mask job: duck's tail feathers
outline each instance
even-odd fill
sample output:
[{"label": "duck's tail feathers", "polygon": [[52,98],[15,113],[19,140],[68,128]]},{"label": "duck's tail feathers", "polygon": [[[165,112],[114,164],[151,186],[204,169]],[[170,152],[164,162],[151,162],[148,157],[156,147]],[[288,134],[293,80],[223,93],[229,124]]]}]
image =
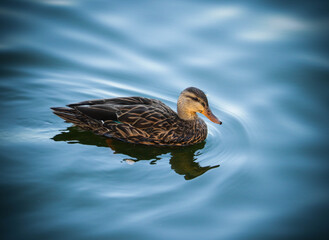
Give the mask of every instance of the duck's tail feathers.
[{"label": "duck's tail feathers", "polygon": [[91,130],[95,133],[100,135],[104,135],[104,134],[109,132],[111,130],[103,126],[103,121],[91,118],[78,110],[74,108],[58,107],[52,107],[53,113],[63,119],[67,122],[72,123],[77,126],[85,130]]},{"label": "duck's tail feathers", "polygon": [[55,114],[66,121],[72,123],[76,125],[80,125],[83,123],[79,117],[79,112],[74,109],[62,107],[52,107],[53,113]]}]

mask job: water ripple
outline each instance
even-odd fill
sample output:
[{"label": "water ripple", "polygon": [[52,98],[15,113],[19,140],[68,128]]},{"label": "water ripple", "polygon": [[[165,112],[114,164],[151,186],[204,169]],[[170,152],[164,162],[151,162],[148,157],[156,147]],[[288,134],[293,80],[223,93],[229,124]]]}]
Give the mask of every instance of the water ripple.
[{"label": "water ripple", "polygon": [[[6,220],[5,234],[7,239],[182,239],[205,239],[322,238],[317,236],[327,229],[324,213],[328,202],[327,165],[327,102],[328,59],[326,55],[328,20],[326,8],[319,3],[303,1],[297,4],[282,4],[277,1],[236,1],[229,3],[210,1],[136,1],[14,0],[0,3],[0,20],[4,23],[0,44],[0,111],[1,182],[3,215]],[[204,143],[182,148],[162,148],[129,144],[107,139],[71,126],[52,114],[49,107],[91,99],[127,96],[141,96],[159,99],[175,110],[179,93],[192,85],[207,92],[211,110],[224,123],[220,127],[201,116],[208,124],[208,137]]]}]

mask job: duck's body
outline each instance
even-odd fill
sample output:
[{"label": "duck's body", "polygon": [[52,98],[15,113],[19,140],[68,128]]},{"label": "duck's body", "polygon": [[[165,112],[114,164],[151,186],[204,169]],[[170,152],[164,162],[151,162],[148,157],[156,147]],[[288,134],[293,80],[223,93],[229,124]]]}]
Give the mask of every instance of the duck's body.
[{"label": "duck's body", "polygon": [[178,102],[178,114],[165,104],[158,100],[140,97],[127,97],[86,101],[68,105],[69,108],[52,108],[55,114],[67,121],[72,123],[84,129],[91,130],[97,134],[113,138],[132,143],[151,145],[173,145],[180,146],[196,144],[205,140],[207,136],[207,124],[194,113],[190,108],[186,107],[187,101],[196,101],[198,93],[202,95],[199,105],[204,106],[205,110],[208,110],[208,117],[215,122],[222,124],[209,110],[207,101],[201,101],[205,96],[201,90],[194,88],[189,88],[183,91]]}]

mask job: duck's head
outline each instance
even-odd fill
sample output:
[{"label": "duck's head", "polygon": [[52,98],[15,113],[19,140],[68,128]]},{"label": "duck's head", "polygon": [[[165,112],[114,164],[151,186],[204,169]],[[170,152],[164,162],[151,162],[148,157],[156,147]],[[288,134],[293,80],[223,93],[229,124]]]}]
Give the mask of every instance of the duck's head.
[{"label": "duck's head", "polygon": [[189,87],[182,91],[179,97],[177,104],[177,109],[178,115],[181,119],[188,120],[193,120],[197,118],[198,117],[196,113],[201,113],[207,117],[207,118],[213,122],[218,124],[222,124],[222,123],[212,112],[209,107],[208,101],[206,96],[204,92],[201,90],[197,88],[193,87]]}]

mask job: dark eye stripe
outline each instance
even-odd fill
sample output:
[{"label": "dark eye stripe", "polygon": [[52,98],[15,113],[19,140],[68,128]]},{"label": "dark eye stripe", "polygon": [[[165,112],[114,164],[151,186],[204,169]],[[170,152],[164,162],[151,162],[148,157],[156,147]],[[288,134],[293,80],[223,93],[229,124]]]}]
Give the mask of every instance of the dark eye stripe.
[{"label": "dark eye stripe", "polygon": [[188,96],[187,97],[195,101],[198,101],[199,103],[199,99],[194,97]]},{"label": "dark eye stripe", "polygon": [[206,107],[206,104],[202,101],[199,99],[195,97],[190,96],[186,96],[189,98],[193,100],[194,101],[196,101],[200,103],[200,105],[201,103],[203,107]]}]

